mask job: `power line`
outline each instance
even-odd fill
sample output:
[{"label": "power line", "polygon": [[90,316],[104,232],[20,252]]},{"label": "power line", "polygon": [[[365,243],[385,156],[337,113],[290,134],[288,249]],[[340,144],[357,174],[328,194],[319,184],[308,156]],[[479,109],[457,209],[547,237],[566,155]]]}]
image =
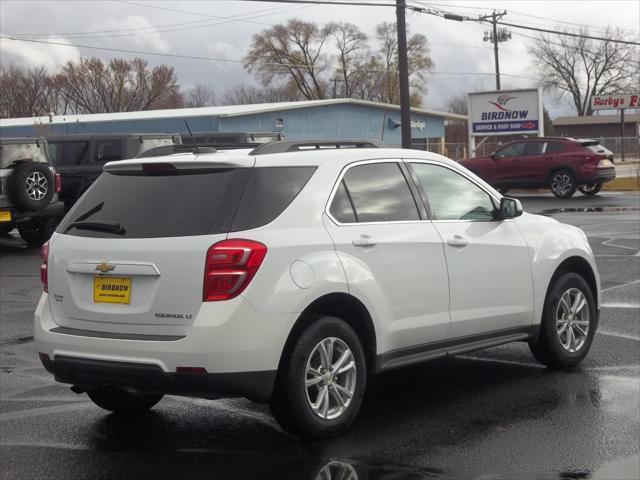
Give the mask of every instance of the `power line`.
[{"label": "power line", "polygon": [[[258,11],[226,17],[205,15],[208,17],[221,19],[225,19],[223,21],[198,25],[193,25],[196,23],[208,22],[208,20],[202,20],[165,25],[168,26],[191,25],[189,27],[185,27],[165,29],[156,29],[160,26],[151,26],[140,29],[129,28],[120,30],[125,31],[138,30],[131,33],[126,33],[98,35],[93,34],[101,32],[78,32],[74,34],[66,34],[62,33],[56,34],[11,34],[7,33],[7,35],[24,37],[49,37],[54,35],[69,38],[87,39],[88,38],[113,38],[134,36],[187,30],[191,30],[197,28],[206,28],[236,22],[244,22],[261,25],[272,26],[272,23],[258,22],[250,20],[256,18],[283,13],[302,8],[307,8],[310,6],[305,5],[301,6],[283,8],[258,10]],[[273,12],[271,13],[261,13],[253,16],[252,14],[260,12]],[[130,2],[121,2],[124,3],[134,3]],[[139,31],[141,30],[150,30],[148,31]],[[164,9],[166,8],[158,7]]]},{"label": "power line", "polygon": [[[537,27],[498,21],[497,24],[508,26],[514,28],[524,29],[546,33],[603,41],[614,43],[633,45],[640,45],[640,42],[635,42],[627,40],[600,37],[584,34],[541,28]],[[413,9],[418,12],[442,17],[446,19],[461,21],[487,22],[492,23],[494,21],[489,21],[487,16],[480,16],[476,18],[454,14],[443,10],[428,8],[413,7]],[[426,2],[416,0],[419,4],[427,6]]]},{"label": "power line", "polygon": [[592,35],[578,34],[564,31],[560,31],[529,26],[515,24],[504,22],[497,22],[498,24],[515,28],[523,29],[541,32],[581,38],[590,39],[614,43],[618,43],[623,44],[640,46],[640,42],[636,42],[625,40],[615,39],[602,37],[590,36]]},{"label": "power line", "polygon": [[[94,46],[43,40],[8,37],[10,36],[0,35],[0,39],[14,41],[31,43],[63,46],[90,49],[104,51],[112,51],[120,53],[124,53],[186,59],[208,61],[243,64],[243,60],[233,59],[227,59],[180,54],[115,48]],[[493,75],[493,73],[477,72],[430,72],[429,75],[454,75],[477,76]],[[264,62],[268,65],[281,66],[295,68],[309,68],[309,66],[300,64],[285,64],[273,62]],[[395,70],[381,69],[349,69],[347,70],[375,73],[381,73],[396,72]],[[341,71],[345,68],[339,67],[325,66],[313,67],[318,70],[332,70]],[[515,78],[534,79],[533,77],[511,74],[503,74]]]}]

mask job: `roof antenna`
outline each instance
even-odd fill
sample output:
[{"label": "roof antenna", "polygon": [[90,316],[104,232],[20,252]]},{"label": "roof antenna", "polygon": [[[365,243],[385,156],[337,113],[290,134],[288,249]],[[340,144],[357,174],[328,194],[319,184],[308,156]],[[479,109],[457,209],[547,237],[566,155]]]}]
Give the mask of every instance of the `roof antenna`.
[{"label": "roof antenna", "polygon": [[194,150],[193,150],[195,154],[199,154],[200,152],[199,147],[188,124],[188,123],[185,118],[184,122],[189,133],[192,141],[194,145]]}]

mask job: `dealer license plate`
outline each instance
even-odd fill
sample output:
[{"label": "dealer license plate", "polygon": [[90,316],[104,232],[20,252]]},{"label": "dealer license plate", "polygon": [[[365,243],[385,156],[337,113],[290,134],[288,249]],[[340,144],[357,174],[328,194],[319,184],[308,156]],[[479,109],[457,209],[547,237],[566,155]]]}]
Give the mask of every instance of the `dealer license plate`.
[{"label": "dealer license plate", "polygon": [[94,303],[130,304],[130,299],[132,283],[132,279],[124,277],[96,276],[98,277],[94,277]]}]

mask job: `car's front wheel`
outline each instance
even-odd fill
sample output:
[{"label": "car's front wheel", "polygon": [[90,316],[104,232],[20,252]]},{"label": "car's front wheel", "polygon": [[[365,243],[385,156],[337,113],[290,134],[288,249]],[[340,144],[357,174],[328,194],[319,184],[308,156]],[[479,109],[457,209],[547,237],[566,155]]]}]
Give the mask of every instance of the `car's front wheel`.
[{"label": "car's front wheel", "polygon": [[529,343],[533,355],[542,364],[553,367],[572,367],[581,362],[588,353],[598,325],[598,320],[595,301],[591,289],[582,276],[575,273],[564,273],[556,278],[551,287],[545,300],[540,331],[537,339]]},{"label": "car's front wheel", "polygon": [[569,198],[574,195],[577,187],[573,174],[567,170],[560,170],[553,173],[550,182],[550,188],[553,194],[558,198],[564,199]]},{"label": "car's front wheel", "polygon": [[146,412],[158,403],[162,399],[163,395],[159,394],[136,394],[121,390],[105,387],[88,390],[87,394],[94,404],[108,411],[122,415],[134,415]]},{"label": "car's front wheel", "polygon": [[321,317],[312,320],[306,328],[298,337],[281,364],[271,404],[273,413],[282,427],[294,435],[306,438],[322,438],[337,434],[343,431],[353,422],[359,410],[364,392],[367,374],[364,352],[358,336],[348,324],[342,320],[334,317]]},{"label": "car's front wheel", "polygon": [[589,196],[593,196],[600,192],[602,188],[603,184],[601,183],[596,183],[594,184],[587,184],[578,186],[578,190],[585,195]]}]

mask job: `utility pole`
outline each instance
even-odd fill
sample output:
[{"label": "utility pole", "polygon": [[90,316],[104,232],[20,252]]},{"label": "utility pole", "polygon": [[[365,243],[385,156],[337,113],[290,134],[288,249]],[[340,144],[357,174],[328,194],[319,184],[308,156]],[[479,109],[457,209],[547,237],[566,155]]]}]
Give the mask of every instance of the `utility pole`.
[{"label": "utility pole", "polygon": [[496,90],[501,90],[500,79],[499,61],[498,48],[498,43],[511,39],[511,33],[506,29],[498,29],[497,26],[498,21],[507,13],[506,11],[500,12],[496,12],[495,9],[491,15],[484,16],[479,18],[480,21],[489,21],[492,25],[492,32],[485,32],[483,41],[492,41],[494,48],[495,69],[496,79]]},{"label": "utility pole", "polygon": [[406,36],[406,31],[405,14],[406,4],[405,0],[396,0],[397,32],[398,46],[399,74],[401,121],[402,148],[411,148],[411,122],[410,97],[408,75],[408,66]]}]

